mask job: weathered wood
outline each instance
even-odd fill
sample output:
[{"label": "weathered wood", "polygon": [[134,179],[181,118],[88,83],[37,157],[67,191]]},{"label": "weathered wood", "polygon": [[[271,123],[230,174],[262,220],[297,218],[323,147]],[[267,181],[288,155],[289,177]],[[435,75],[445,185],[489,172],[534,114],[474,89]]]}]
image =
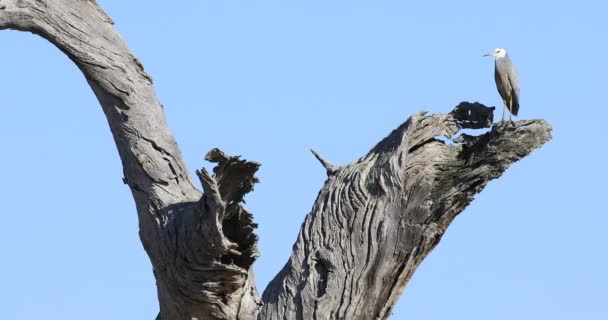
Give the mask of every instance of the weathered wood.
[{"label": "weathered wood", "polygon": [[327,175],[330,176],[336,174],[337,172],[340,168],[337,166],[333,164],[318,153],[313,149],[311,149],[311,151],[315,157],[316,157],[326,170]]},{"label": "weathered wood", "polygon": [[[265,320],[292,319],[385,319],[420,262],[437,244],[450,223],[491,180],[500,176],[510,164],[524,157],[550,139],[551,127],[542,120],[520,121],[512,125],[502,124],[479,136],[462,135],[451,139],[462,128],[488,128],[492,123],[493,109],[479,104],[461,103],[452,113],[429,115],[417,113],[378,144],[365,157],[340,168],[313,151],[327,171],[328,178],[302,228],[289,261],[265,291],[262,304],[255,287],[252,266],[258,254],[253,216],[242,207],[243,196],[253,190],[258,163],[227,156],[217,149],[210,150],[205,159],[218,164],[212,175],[203,169],[197,171],[204,193],[194,186],[152,87],[152,81],[112,25],[112,21],[93,0],[0,0],[0,27],[32,32],[46,38],[64,52],[80,68],[104,110],[122,161],[125,177],[136,202],[142,243],[151,260],[157,282],[160,311],[158,319],[172,320],[213,319]],[[439,136],[453,140],[450,145],[442,141]]]},{"label": "weathered wood", "polygon": [[163,266],[155,266],[155,273],[158,283],[161,308],[161,319],[255,319],[262,302],[258,297],[253,276],[252,265],[258,256],[257,245],[258,238],[253,232],[256,227],[252,215],[240,205],[245,194],[251,191],[258,178],[253,177],[259,167],[258,163],[241,160],[237,157],[228,157],[216,148],[207,153],[206,159],[217,164],[212,176],[204,169],[196,171],[205,192],[198,202],[186,202],[167,207],[163,213],[171,218],[164,242],[159,244],[168,252]]},{"label": "weathered wood", "polygon": [[520,121],[511,126],[498,125],[479,137],[468,136],[462,144],[449,145],[435,137],[442,136],[449,139],[462,128],[478,128],[491,126],[493,109],[479,104],[462,103],[450,114],[427,115],[423,112],[416,114],[373,148],[367,155],[344,167],[328,178],[302,228],[290,259],[282,270],[266,289],[263,296],[264,305],[258,319],[270,320],[287,319],[385,319],[419,264],[437,244],[451,222],[490,181],[500,176],[510,164],[524,157],[550,139],[550,126],[542,120]]},{"label": "weathered wood", "polygon": [[[8,28],[35,33],[49,40],[61,50],[80,68],[100,103],[106,116],[122,161],[124,172],[124,182],[129,185],[136,203],[142,243],[151,260],[157,282],[162,319],[236,319],[254,319],[260,304],[250,267],[257,255],[256,238],[252,234],[253,225],[250,215],[238,204],[247,190],[236,188],[209,176],[208,181],[218,185],[220,194],[224,195],[224,187],[231,192],[229,202],[222,198],[215,202],[209,200],[217,195],[209,192],[206,197],[194,186],[176,143],[166,123],[162,107],[155,95],[151,79],[113,26],[113,22],[93,0],[0,0],[0,29]],[[251,175],[252,164],[248,162],[230,162],[231,166],[222,170],[222,175],[235,173],[241,179],[239,166],[244,166]],[[231,235],[227,235],[222,230],[228,230]],[[223,159],[211,159],[222,163]]]}]

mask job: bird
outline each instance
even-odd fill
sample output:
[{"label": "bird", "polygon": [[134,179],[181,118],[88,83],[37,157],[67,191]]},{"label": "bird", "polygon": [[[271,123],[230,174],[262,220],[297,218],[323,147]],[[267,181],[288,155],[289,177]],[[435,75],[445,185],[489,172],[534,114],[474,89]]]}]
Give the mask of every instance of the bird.
[{"label": "bird", "polygon": [[502,48],[498,48],[491,52],[483,55],[485,56],[491,56],[495,57],[495,80],[497,89],[503,100],[503,108],[502,121],[504,121],[505,115],[505,109],[508,109],[510,113],[509,117],[509,121],[512,122],[512,115],[518,116],[520,97],[520,90],[519,77],[515,66],[510,59],[506,50]]}]

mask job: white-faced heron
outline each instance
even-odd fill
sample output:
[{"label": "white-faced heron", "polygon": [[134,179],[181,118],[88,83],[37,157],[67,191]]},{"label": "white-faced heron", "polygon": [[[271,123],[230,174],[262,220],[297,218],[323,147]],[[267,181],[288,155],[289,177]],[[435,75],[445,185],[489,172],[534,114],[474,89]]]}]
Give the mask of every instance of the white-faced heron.
[{"label": "white-faced heron", "polygon": [[485,54],[484,56],[491,56],[495,57],[495,80],[497,88],[503,100],[504,105],[503,110],[502,121],[504,121],[505,107],[510,111],[509,121],[512,121],[512,115],[517,116],[519,109],[519,78],[515,66],[510,59],[505,49],[497,48],[493,52]]}]

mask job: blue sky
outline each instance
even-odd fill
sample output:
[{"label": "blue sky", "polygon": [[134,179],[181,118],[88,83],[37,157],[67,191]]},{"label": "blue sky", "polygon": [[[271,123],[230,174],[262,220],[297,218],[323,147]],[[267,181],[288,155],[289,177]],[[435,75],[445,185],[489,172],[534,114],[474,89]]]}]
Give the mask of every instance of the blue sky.
[{"label": "blue sky", "polygon": [[[608,258],[606,254],[608,211],[603,203],[607,188],[605,120],[607,114],[606,3],[601,1],[460,1],[449,3],[437,1],[179,1],[164,5],[143,1],[98,0],[116,22],[116,26],[152,76],[169,123],[191,171],[204,165],[203,156],[212,146],[262,163],[259,186],[246,200],[259,225],[261,257],[255,265],[260,292],[288,258],[300,226],[324,181],[324,171],[308,150],[313,147],[336,164],[345,164],[365,154],[378,141],[419,109],[447,113],[462,100],[500,106],[501,101],[493,83],[493,61],[480,55],[499,47],[506,47],[519,70],[521,82],[521,118],[544,118],[554,126],[554,140],[508,170],[500,180],[493,181],[454,222],[438,246],[418,269],[390,319],[608,319]],[[153,272],[138,238],[135,208],[128,188],[121,183],[122,168],[103,112],[78,69],[58,50],[34,35],[3,30],[0,34],[2,109],[1,125],[3,182],[0,186],[2,230],[0,234],[0,305],[4,319],[153,319],[158,310]]]}]

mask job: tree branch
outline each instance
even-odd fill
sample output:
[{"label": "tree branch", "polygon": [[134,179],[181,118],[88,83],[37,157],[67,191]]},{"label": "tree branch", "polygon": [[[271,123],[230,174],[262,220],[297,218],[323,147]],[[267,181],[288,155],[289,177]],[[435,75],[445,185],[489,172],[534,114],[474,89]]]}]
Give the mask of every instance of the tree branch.
[{"label": "tree branch", "polygon": [[428,115],[424,112],[417,113],[378,144],[364,157],[344,167],[334,176],[327,180],[301,230],[290,259],[282,270],[266,289],[263,296],[264,305],[258,319],[262,320],[295,319],[385,319],[419,264],[437,244],[451,222],[491,180],[499,177],[509,165],[527,155],[550,139],[551,127],[542,120],[520,121],[511,126],[501,125],[494,126],[491,131],[476,137],[464,136],[448,145],[436,137],[443,136],[449,139],[462,128],[483,128],[492,125],[492,109],[479,104],[462,103],[452,113]]},{"label": "tree branch", "polygon": [[113,22],[93,0],[0,0],[0,29],[12,29],[32,32],[45,38],[58,47],[80,68],[98,99],[106,116],[122,161],[125,176],[124,182],[128,184],[136,202],[140,226],[140,237],[152,263],[157,281],[161,319],[255,319],[260,304],[255,287],[251,266],[257,256],[257,237],[253,232],[255,225],[250,214],[240,204],[245,193],[251,191],[256,180],[253,175],[260,165],[224,155],[217,149],[208,154],[208,160],[219,163],[213,176],[203,171],[198,172],[207,194],[203,195],[194,185],[175,141],[167,126],[161,106],[155,95],[151,79],[113,26]]},{"label": "tree branch", "polygon": [[145,72],[141,63],[133,54],[119,34],[113,27],[113,22],[93,0],[0,0],[0,29],[7,28],[35,33],[45,38],[54,44],[70,58],[80,68],[98,99],[107,118],[123,164],[126,182],[133,192],[138,207],[147,208],[151,206],[157,209],[169,204],[180,202],[185,197],[196,199],[201,196],[193,184],[176,143],[166,123],[162,108],[155,95],[151,79]]},{"label": "tree branch", "polygon": [[336,166],[322,156],[313,149],[311,147],[311,151],[315,157],[316,157],[326,170],[327,171],[327,175],[330,176],[336,174],[337,172],[340,168]]}]

